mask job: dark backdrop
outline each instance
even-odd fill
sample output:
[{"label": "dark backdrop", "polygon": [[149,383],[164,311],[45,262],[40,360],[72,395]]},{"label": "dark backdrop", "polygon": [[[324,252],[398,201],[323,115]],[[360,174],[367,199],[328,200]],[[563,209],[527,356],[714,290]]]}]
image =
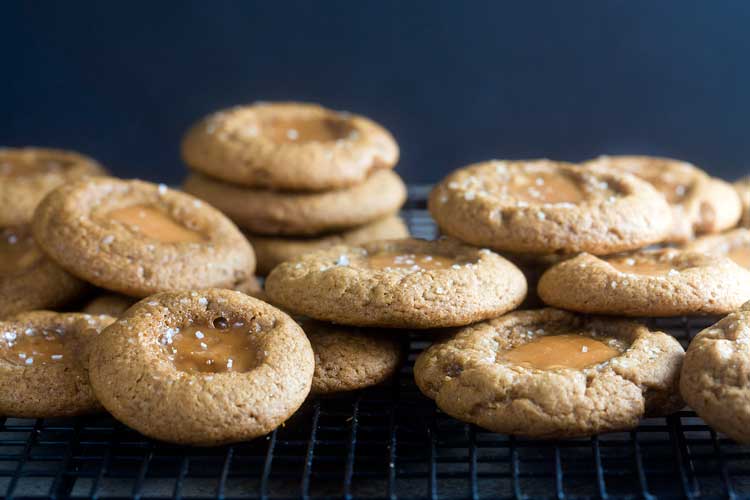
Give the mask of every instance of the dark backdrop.
[{"label": "dark backdrop", "polygon": [[369,115],[392,130],[402,146],[401,173],[411,182],[433,181],[459,165],[490,158],[549,157],[574,161],[602,153],[642,153],[672,156],[694,161],[717,175],[733,178],[748,171],[750,152],[747,125],[750,107],[750,1],[546,1],[542,2],[406,1],[146,2],[3,2],[0,6],[0,144],[57,146],[80,150],[99,158],[119,175],[178,182],[183,174],[177,147],[182,133],[191,121],[217,108],[258,100],[302,99]]}]

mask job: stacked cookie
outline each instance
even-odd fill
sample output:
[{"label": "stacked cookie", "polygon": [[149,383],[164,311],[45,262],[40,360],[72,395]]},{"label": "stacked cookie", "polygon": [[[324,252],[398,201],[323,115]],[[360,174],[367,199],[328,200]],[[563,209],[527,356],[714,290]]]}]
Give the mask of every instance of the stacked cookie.
[{"label": "stacked cookie", "polygon": [[226,214],[245,231],[258,255],[258,273],[265,275],[279,263],[302,253],[343,243],[356,245],[371,240],[407,236],[407,229],[395,214],[406,199],[406,190],[402,181],[392,170],[398,159],[398,146],[389,132],[365,117],[332,111],[316,105],[297,103],[274,103],[237,107],[212,114],[199,122],[188,131],[182,145],[182,157],[192,172],[184,184],[184,190],[206,201]]},{"label": "stacked cookie", "polygon": [[0,295],[3,299],[0,303],[0,318],[23,311],[63,306],[79,298],[87,289],[86,284],[44,255],[32,237],[30,223],[35,209],[44,196],[57,187],[80,178],[104,174],[104,170],[95,160],[73,152],[39,148],[1,148],[0,153],[0,243]]}]

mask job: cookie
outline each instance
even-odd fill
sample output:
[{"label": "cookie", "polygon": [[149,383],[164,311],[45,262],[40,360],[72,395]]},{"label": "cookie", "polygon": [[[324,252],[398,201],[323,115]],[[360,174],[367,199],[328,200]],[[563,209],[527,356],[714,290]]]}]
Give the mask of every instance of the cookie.
[{"label": "cookie", "polygon": [[119,317],[133,305],[137,300],[131,297],[125,295],[107,292],[103,292],[86,303],[82,309],[83,313],[94,315],[107,315],[115,318]]},{"label": "cookie", "polygon": [[279,235],[312,235],[348,229],[374,221],[397,212],[406,199],[406,187],[398,175],[389,170],[382,170],[374,173],[361,184],[338,190],[316,193],[291,193],[243,188],[224,183],[199,174],[193,174],[186,179],[183,189],[219,209],[232,219],[239,226],[256,234]]},{"label": "cookie", "polygon": [[88,370],[88,358],[91,345],[98,332],[115,320],[107,316],[94,316],[78,313],[58,313],[47,311],[34,311],[18,314],[0,322],[0,387],[0,415],[10,417],[39,418],[72,416],[100,411],[101,407],[94,395],[89,383]]},{"label": "cookie", "polygon": [[750,369],[750,356],[747,351],[750,340],[750,303],[746,303],[740,310],[729,315],[714,325],[702,331],[693,339],[688,348],[682,370],[680,385],[681,394],[690,407],[710,426],[740,443],[750,443],[750,385],[747,380]]},{"label": "cookie", "polygon": [[404,355],[403,345],[392,332],[372,329],[363,329],[334,325],[311,320],[303,320],[301,325],[311,344],[315,357],[315,368],[312,382],[311,395],[327,395],[361,389],[379,384],[389,379],[398,370]]},{"label": "cookie", "polygon": [[215,113],[201,120],[188,131],[182,143],[182,156],[189,168],[215,178],[252,188],[298,191],[321,191],[349,187],[363,182],[375,170],[392,168],[398,161],[399,149],[392,135],[381,126],[362,116],[329,110],[314,104],[282,102],[240,106]]},{"label": "cookie", "polygon": [[742,227],[750,228],[750,175],[734,183],[734,186],[740,197],[743,206],[742,215],[740,223]]},{"label": "cookie", "polygon": [[90,178],[62,186],[48,195],[38,207],[32,225],[35,239],[44,252],[69,272],[102,288],[138,298],[161,291],[212,287],[232,288],[252,276],[255,264],[254,254],[249,244],[233,223],[217,210],[191,196],[143,181],[108,178]]},{"label": "cookie", "polygon": [[664,333],[650,331],[639,323],[608,319],[590,319],[553,309],[516,312],[460,329],[452,336],[431,346],[417,358],[413,372],[419,389],[447,414],[495,432],[545,439],[588,436],[605,432],[626,430],[636,427],[643,416],[668,414],[683,407],[678,392],[679,371],[685,352],[674,338]]},{"label": "cookie", "polygon": [[750,298],[750,273],[727,257],[673,249],[662,249],[654,251],[642,251],[624,255],[602,258],[584,253],[552,267],[542,275],[538,285],[538,293],[544,302],[552,306],[579,312],[632,316],[671,316],[707,314],[725,314],[735,309]]},{"label": "cookie", "polygon": [[94,159],[69,151],[40,148],[0,148],[0,220],[0,227],[24,225],[28,224],[38,203],[53,189],[67,182],[86,176],[107,174]]},{"label": "cookie", "polygon": [[523,161],[492,161],[473,165],[457,170],[441,182],[430,194],[428,206],[442,232],[474,245],[488,247],[500,252],[545,254],[587,252],[595,254],[608,254],[642,247],[663,240],[672,222],[665,199],[647,183],[630,175],[622,174],[603,168],[586,168],[566,163],[543,160]]},{"label": "cookie", "polygon": [[104,331],[94,344],[90,359],[90,380],[96,395],[106,409],[118,420],[147,436],[169,442],[206,446],[251,439],[272,431],[297,410],[309,393],[314,369],[313,351],[303,331],[292,318],[270,305],[237,292],[226,290],[206,290],[197,292],[165,292],[144,299],[129,309],[122,318]]},{"label": "cookie", "polygon": [[0,228],[0,299],[0,318],[19,312],[37,309],[47,309],[61,307],[82,296],[88,288],[87,284],[65,271],[42,253],[35,243],[27,226]]},{"label": "cookie", "polygon": [[691,251],[715,254],[725,256],[730,258],[736,263],[746,269],[750,270],[750,229],[739,228],[722,234],[706,236],[697,239],[687,245],[685,248]]},{"label": "cookie", "polygon": [[409,236],[409,230],[401,219],[394,215],[339,233],[335,233],[317,237],[299,238],[264,236],[245,234],[252,245],[256,254],[257,262],[256,272],[260,275],[266,275],[275,267],[282,262],[293,259],[304,254],[342,244],[347,245],[358,245],[375,240],[404,238]]},{"label": "cookie", "polygon": [[694,238],[696,234],[716,233],[732,227],[736,224],[740,216],[740,202],[731,185],[722,180],[710,177],[704,171],[689,163],[672,159],[643,156],[603,156],[588,162],[584,165],[616,169],[633,174],[647,181],[666,197],[671,209],[673,224],[667,240],[671,242],[684,242]]},{"label": "cookie", "polygon": [[399,328],[430,328],[462,325],[497,316],[518,306],[526,294],[526,283],[521,271],[507,260],[488,250],[480,250],[449,239],[434,241],[403,239],[367,243],[361,246],[338,246],[304,255],[279,265],[268,276],[265,284],[266,292],[273,303],[295,314],[345,325]]}]

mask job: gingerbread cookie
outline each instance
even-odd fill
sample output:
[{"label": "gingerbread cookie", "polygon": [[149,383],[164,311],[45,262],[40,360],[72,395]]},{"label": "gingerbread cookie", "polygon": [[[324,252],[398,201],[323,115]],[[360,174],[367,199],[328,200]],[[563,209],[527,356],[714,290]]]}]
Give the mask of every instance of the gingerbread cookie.
[{"label": "gingerbread cookie", "polygon": [[435,241],[403,239],[367,243],[361,246],[338,246],[304,255],[279,265],[269,275],[266,281],[266,291],[272,302],[295,314],[346,325],[403,328],[430,328],[462,325],[499,315],[518,306],[526,294],[526,283],[522,273],[511,262],[488,250],[481,250],[447,239]]},{"label": "gingerbread cookie", "polygon": [[103,288],[132,296],[141,297],[164,290],[204,288],[210,286],[232,288],[252,276],[255,264],[254,254],[249,244],[233,223],[217,210],[191,196],[150,183],[134,180],[128,181],[109,178],[90,178],[65,185],[52,192],[38,207],[33,223],[34,236],[42,250],[69,272]]},{"label": "gingerbread cookie", "polygon": [[678,391],[679,370],[685,353],[675,338],[663,333],[650,331],[638,323],[608,319],[590,319],[553,309],[517,312],[460,329],[456,334],[431,346],[417,358],[414,370],[417,385],[426,396],[435,400],[440,409],[457,419],[475,424],[495,432],[549,439],[554,438],[588,436],[604,432],[635,428],[644,415],[665,415],[682,407]]},{"label": "gingerbread cookie", "polygon": [[734,186],[740,197],[743,206],[742,217],[740,223],[742,227],[750,228],[750,175],[734,183]]},{"label": "gingerbread cookie", "polygon": [[90,379],[95,393],[105,408],[119,420],[147,436],[170,442],[195,445],[214,445],[251,439],[269,432],[285,421],[302,403],[309,393],[314,369],[313,353],[305,334],[293,319],[274,307],[238,292],[226,290],[206,290],[195,292],[165,292],[144,299],[132,307],[97,339],[90,357]]},{"label": "gingerbread cookie", "polygon": [[740,201],[730,185],[719,179],[713,178],[697,167],[686,162],[665,158],[642,156],[602,156],[584,164],[590,166],[610,168],[631,173],[647,181],[664,195],[671,208],[673,224],[667,240],[674,242],[684,242],[693,238],[696,234],[713,233],[719,232],[734,226],[740,217]]},{"label": "gingerbread cookie", "polygon": [[750,229],[739,228],[722,234],[716,235],[705,236],[695,240],[685,247],[691,251],[722,255],[730,258],[736,263],[746,269],[750,270]]},{"label": "gingerbread cookie", "polygon": [[60,185],[85,176],[106,175],[104,170],[94,159],[69,151],[40,148],[0,148],[0,220],[0,227],[24,225],[30,222],[35,208],[48,193]]},{"label": "gingerbread cookie", "polygon": [[432,192],[429,199],[429,210],[444,233],[475,245],[489,247],[500,252],[543,254],[585,252],[597,254],[606,254],[637,248],[659,241],[666,235],[672,220],[665,199],[647,183],[630,175],[622,174],[603,168],[586,168],[565,163],[546,160],[492,161],[473,165],[457,170],[440,183]]},{"label": "gingerbread cookie", "polygon": [[252,245],[257,257],[257,274],[266,275],[275,267],[282,262],[293,259],[304,254],[342,244],[354,246],[377,240],[404,238],[409,236],[409,230],[401,219],[397,216],[393,215],[347,231],[315,237],[302,238],[259,236],[246,233],[246,236]]},{"label": "gingerbread cookie", "polygon": [[240,106],[212,114],[199,122],[187,132],[182,145],[182,158],[192,170],[226,181],[253,188],[299,191],[320,191],[348,187],[363,182],[374,170],[392,168],[398,160],[399,149],[391,134],[382,127],[362,116],[332,111],[313,104],[282,102]]},{"label": "gingerbread cookie", "polygon": [[746,303],[740,310],[729,315],[714,325],[700,332],[689,345],[681,373],[680,390],[684,399],[707,424],[741,443],[750,443],[750,381],[747,376],[750,371],[750,352],[747,347],[750,342],[750,303]]},{"label": "gingerbread cookie", "polygon": [[403,344],[392,332],[334,325],[311,320],[305,320],[300,323],[310,342],[315,356],[315,367],[311,391],[311,395],[327,395],[361,389],[379,384],[390,378],[399,369],[404,353]]},{"label": "gingerbread cookie", "polygon": [[585,253],[554,266],[543,274],[538,284],[538,293],[545,303],[559,308],[588,313],[633,316],[672,316],[706,314],[725,314],[735,309],[750,298],[750,273],[726,257],[673,249],[662,249],[654,251],[642,251],[613,257],[601,258]]},{"label": "gingerbread cookie", "polygon": [[374,173],[362,183],[348,188],[318,193],[290,193],[244,188],[214,180],[199,174],[190,175],[184,183],[184,190],[206,201],[223,212],[242,228],[257,234],[280,235],[313,235],[347,229],[374,221],[397,212],[406,199],[406,188],[398,175],[389,170],[382,170]]},{"label": "gingerbread cookie", "polygon": [[137,300],[131,297],[125,295],[108,292],[103,292],[86,303],[81,312],[93,315],[99,315],[104,314],[115,318],[119,317],[133,305]]},{"label": "gingerbread cookie", "polygon": [[40,309],[56,308],[67,304],[83,295],[88,288],[87,284],[71,275],[41,253],[34,241],[27,226],[0,228],[0,302],[0,318],[19,312]]},{"label": "gingerbread cookie", "polygon": [[101,407],[93,394],[88,377],[88,359],[91,343],[100,331],[112,322],[115,318],[75,313],[56,313],[48,311],[35,311],[16,315],[0,322],[0,387],[0,415],[12,417],[41,418],[71,416],[100,411]]}]

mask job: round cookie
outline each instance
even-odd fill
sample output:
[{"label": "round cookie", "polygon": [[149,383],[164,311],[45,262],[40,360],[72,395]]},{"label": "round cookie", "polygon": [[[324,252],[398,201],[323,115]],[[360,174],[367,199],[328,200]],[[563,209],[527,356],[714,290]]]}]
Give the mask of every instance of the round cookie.
[{"label": "round cookie", "polygon": [[264,236],[245,234],[252,245],[257,257],[257,274],[266,275],[275,267],[282,262],[293,259],[304,254],[342,244],[347,245],[360,245],[367,242],[388,239],[405,238],[409,236],[409,230],[402,220],[398,216],[393,215],[344,232],[309,238],[297,238]]},{"label": "round cookie", "polygon": [[0,299],[0,318],[23,311],[60,307],[80,297],[88,288],[87,284],[67,272],[41,253],[31,235],[30,228],[23,226],[0,229]]},{"label": "round cookie", "polygon": [[734,183],[734,186],[740,197],[743,206],[742,215],[740,222],[741,227],[750,228],[750,175]]},{"label": "round cookie", "polygon": [[70,151],[40,148],[0,148],[0,220],[0,227],[24,225],[30,222],[35,208],[48,193],[57,187],[73,180],[86,176],[106,174],[105,170],[93,159]]},{"label": "round cookie", "polygon": [[601,258],[585,253],[554,266],[543,274],[538,285],[538,293],[544,302],[552,306],[574,311],[588,313],[633,316],[672,316],[706,314],[725,314],[735,309],[750,298],[750,273],[726,257],[672,249],[663,249],[654,251],[642,251],[624,255]]},{"label": "round cookie", "polygon": [[472,165],[453,172],[431,191],[428,205],[431,213],[444,233],[477,246],[485,246],[501,252],[545,254],[587,252],[595,254],[606,254],[638,248],[660,241],[666,235],[672,221],[665,199],[647,183],[633,176],[602,168],[586,168],[566,163],[543,160],[523,161],[493,161]]},{"label": "round cookie", "polygon": [[449,239],[434,241],[402,239],[367,243],[361,246],[338,246],[304,255],[278,265],[265,280],[266,292],[273,303],[295,314],[345,325],[399,328],[432,328],[463,325],[502,314],[518,306],[526,295],[526,282],[521,271],[507,260],[488,250],[480,250]]},{"label": "round cookie", "polygon": [[688,404],[708,425],[741,443],[750,443],[750,352],[747,347],[750,342],[750,303],[746,303],[740,310],[729,315],[714,325],[700,332],[689,345],[681,373],[680,389],[683,397]]},{"label": "round cookie", "polygon": [[214,289],[195,292],[165,292],[144,299],[129,309],[124,316],[102,333],[93,347],[90,359],[90,379],[95,393],[105,408],[119,420],[145,435],[169,442],[205,446],[247,440],[266,434],[284,422],[302,403],[309,393],[314,369],[313,351],[303,331],[290,317],[272,306],[238,292]]},{"label": "round cookie", "polygon": [[697,239],[687,245],[686,249],[691,251],[714,254],[724,256],[731,258],[734,262],[750,271],[750,229],[740,228],[722,234],[706,236]]},{"label": "round cookie", "polygon": [[391,332],[339,326],[311,320],[305,320],[300,323],[310,342],[315,356],[315,369],[312,382],[311,395],[325,395],[356,390],[380,384],[391,377],[398,369],[404,357],[403,344]]},{"label": "round cookie", "polygon": [[374,173],[360,184],[348,188],[318,193],[291,193],[243,188],[224,183],[199,174],[193,174],[186,179],[183,190],[206,201],[226,214],[239,226],[257,234],[280,235],[313,235],[356,227],[397,212],[406,200],[406,187],[397,174],[389,170],[381,170]]},{"label": "round cookie", "polygon": [[88,376],[88,358],[92,342],[100,331],[115,319],[107,316],[94,316],[78,313],[58,313],[47,311],[35,311],[18,314],[0,322],[0,387],[0,415],[9,417],[40,418],[72,416],[100,411],[101,406],[93,395]]},{"label": "round cookie", "polygon": [[664,415],[680,409],[682,405],[678,392],[678,378],[684,351],[675,338],[660,332],[653,332],[638,323],[608,319],[590,319],[553,309],[517,312],[460,329],[455,335],[431,346],[417,358],[414,369],[416,384],[426,396],[435,400],[439,408],[451,416],[496,432],[546,439],[585,436],[634,428],[644,415]]},{"label": "round cookie", "polygon": [[252,188],[298,191],[320,191],[343,188],[364,182],[373,170],[392,168],[398,160],[399,149],[391,134],[382,127],[365,117],[329,110],[315,104],[280,102],[239,106],[212,114],[199,122],[188,131],[182,143],[182,156],[189,168],[218,179]]},{"label": "round cookie", "polygon": [[133,305],[137,300],[132,297],[114,293],[104,292],[92,299],[84,305],[82,312],[87,314],[96,315],[104,314],[115,318],[119,317]]},{"label": "round cookie", "polygon": [[232,288],[252,276],[255,265],[254,254],[249,244],[233,223],[217,210],[188,195],[143,181],[108,178],[90,178],[62,186],[48,195],[38,207],[33,222],[34,237],[42,250],[69,272],[100,287],[127,295],[142,297],[161,291],[213,287]]},{"label": "round cookie", "polygon": [[710,177],[704,171],[689,163],[666,158],[642,156],[604,156],[585,162],[585,166],[605,167],[627,172],[646,180],[664,195],[671,208],[673,224],[667,240],[673,242],[684,242],[694,238],[696,234],[715,233],[733,227],[739,219],[741,207],[739,200],[731,185],[722,180]]}]

